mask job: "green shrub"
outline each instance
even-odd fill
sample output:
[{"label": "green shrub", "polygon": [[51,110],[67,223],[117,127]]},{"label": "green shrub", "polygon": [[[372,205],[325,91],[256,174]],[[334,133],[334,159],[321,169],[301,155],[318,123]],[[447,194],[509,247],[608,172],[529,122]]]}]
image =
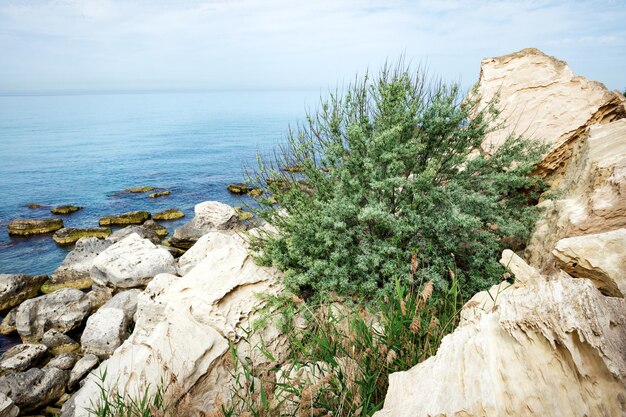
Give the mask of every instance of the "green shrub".
[{"label": "green shrub", "polygon": [[[423,72],[414,73],[400,63],[395,67],[386,66],[375,78],[363,77],[347,88],[344,94],[331,94],[297,131],[291,132],[288,143],[270,158],[258,158],[258,168],[248,175],[248,183],[265,190],[258,207],[252,207],[256,214],[279,228],[281,234],[264,236],[257,241],[262,262],[274,265],[286,272],[286,282],[291,289],[302,294],[329,292],[371,294],[389,285],[396,276],[435,282],[437,289],[448,287],[450,270],[458,270],[462,291],[468,295],[502,279],[503,268],[497,262],[500,251],[507,246],[519,249],[524,245],[536,217],[534,204],[542,187],[541,180],[528,176],[544,149],[536,142],[512,136],[491,156],[480,150],[485,134],[495,129],[496,102],[480,110],[470,98],[463,102],[459,86],[429,82]],[[410,275],[407,266],[415,254],[416,272]]]}]

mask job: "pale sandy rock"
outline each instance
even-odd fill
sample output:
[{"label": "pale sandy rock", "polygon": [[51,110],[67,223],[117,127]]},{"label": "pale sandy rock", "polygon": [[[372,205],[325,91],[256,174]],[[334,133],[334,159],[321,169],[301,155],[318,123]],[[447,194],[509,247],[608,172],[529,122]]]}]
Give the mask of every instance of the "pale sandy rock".
[{"label": "pale sandy rock", "polygon": [[596,124],[603,124],[626,117],[625,100],[620,93],[607,90],[603,84],[574,75],[566,63],[535,49],[525,49],[518,52],[495,58],[484,59],[481,63],[480,77],[476,87],[476,97],[479,108],[483,108],[499,94],[500,100],[499,107],[501,111],[498,122],[504,123],[506,127],[486,135],[483,147],[489,152],[501,145],[510,133],[538,139],[549,145],[550,150],[537,170],[544,175],[559,174],[563,170],[572,154],[572,148],[589,126]]},{"label": "pale sandy rock", "polygon": [[53,357],[45,366],[46,369],[52,367],[64,370],[71,370],[77,362],[81,357],[81,356],[73,352],[63,353]]},{"label": "pale sandy rock", "polygon": [[446,417],[535,416],[623,416],[626,410],[626,300],[603,296],[589,280],[559,277],[551,280],[538,280],[502,293],[497,308],[484,313],[474,320],[467,321],[444,339],[436,355],[407,371],[390,374],[390,386],[383,409],[375,417],[434,416]]},{"label": "pale sandy rock", "polygon": [[142,293],[142,291],[138,289],[131,289],[129,290],[122,291],[117,294],[110,300],[101,307],[101,309],[112,308],[123,310],[125,318],[130,324],[137,310],[138,295]]},{"label": "pale sandy rock", "polygon": [[568,238],[558,241],[552,253],[556,258],[558,267],[575,277],[591,279],[604,295],[623,297],[626,293],[626,227],[614,231],[597,234],[593,234]]},{"label": "pale sandy rock", "polygon": [[156,233],[155,231],[141,225],[131,225],[116,231],[109,236],[106,240],[110,243],[116,243],[124,239],[132,234],[136,234],[145,239],[149,240],[156,245],[160,243],[161,239]]},{"label": "pale sandy rock", "polygon": [[190,270],[207,257],[207,255],[216,249],[225,244],[231,239],[236,232],[232,231],[212,231],[204,235],[188,250],[178,259],[178,273],[182,276],[189,272]]},{"label": "pale sandy rock", "polygon": [[[230,375],[229,340],[237,342],[256,315],[254,311],[264,303],[255,294],[272,294],[278,292],[280,274],[274,269],[257,266],[250,256],[243,239],[233,236],[209,253],[206,258],[182,278],[164,274],[157,276],[139,297],[134,333],[93,373],[97,375],[106,368],[108,376],[105,384],[109,390],[124,392],[141,392],[148,387],[150,391],[155,389],[154,381],[169,381],[175,375],[176,387],[166,394],[174,400],[188,392],[198,409],[209,410],[218,393],[227,394]],[[83,387],[63,407],[62,416],[85,416],[84,408],[99,398],[98,378],[92,374],[86,378]],[[270,351],[278,358],[284,357],[284,338],[277,333],[263,335]],[[241,346],[241,354],[249,354],[245,347]]]},{"label": "pale sandy rock", "polygon": [[16,328],[23,341],[28,342],[34,342],[39,341],[47,330],[56,329],[61,332],[65,333],[79,326],[91,311],[91,305],[86,294],[78,289],[60,289],[53,293],[27,300],[20,305],[16,315]]},{"label": "pale sandy rock", "polygon": [[68,372],[55,368],[32,368],[24,372],[14,374],[0,378],[0,392],[10,398],[20,410],[23,414],[49,404],[57,400],[65,391],[65,386],[68,379]]},{"label": "pale sandy rock", "polygon": [[4,393],[0,392],[0,417],[17,417],[20,411],[19,409],[10,398],[5,395]]},{"label": "pale sandy rock", "polygon": [[194,209],[195,215],[193,219],[182,226],[176,229],[173,235],[168,241],[172,246],[185,249],[189,249],[195,242],[208,232],[216,230],[228,230],[234,228],[238,223],[238,218],[236,210],[232,207],[223,203],[212,201],[208,201],[197,204]]},{"label": "pale sandy rock", "polygon": [[43,359],[47,352],[47,347],[42,344],[21,344],[13,347],[4,353],[0,359],[0,372],[7,373],[20,372],[35,366]]},{"label": "pale sandy rock", "polygon": [[68,387],[72,388],[73,386],[83,378],[94,368],[98,365],[99,361],[96,355],[91,354],[87,354],[78,360],[75,364],[70,373],[68,383]]},{"label": "pale sandy rock", "polygon": [[541,202],[542,216],[535,229],[525,253],[529,263],[548,273],[556,261],[551,253],[557,241],[565,238],[610,231],[626,227],[626,161],[626,118],[606,125],[590,127],[586,138],[577,146],[576,151],[564,176],[556,191],[557,199]]},{"label": "pale sandy rock", "polygon": [[87,319],[86,325],[81,337],[81,345],[83,352],[96,355],[101,359],[108,358],[122,343],[128,335],[128,330],[129,320],[123,310],[118,308],[107,308],[103,307]]},{"label": "pale sandy rock", "polygon": [[113,288],[103,286],[96,284],[92,286],[92,289],[87,294],[90,302],[92,311],[95,311],[112,299],[113,295]]},{"label": "pale sandy rock", "polygon": [[152,278],[160,273],[176,273],[176,263],[172,255],[166,250],[159,248],[147,239],[143,239],[138,235],[133,233],[105,250],[94,260],[91,272],[92,280],[99,285],[115,288],[129,288],[145,286]]},{"label": "pale sandy rock", "polygon": [[47,275],[35,275],[37,276],[20,274],[0,274],[0,311],[9,309],[18,305],[22,302],[37,295],[41,286],[47,280]]}]

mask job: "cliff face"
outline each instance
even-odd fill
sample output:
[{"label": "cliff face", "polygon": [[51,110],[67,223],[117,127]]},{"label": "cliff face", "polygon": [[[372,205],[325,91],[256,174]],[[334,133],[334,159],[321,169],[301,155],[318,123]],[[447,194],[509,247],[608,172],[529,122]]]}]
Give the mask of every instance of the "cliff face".
[{"label": "cliff face", "polygon": [[574,76],[566,64],[535,49],[526,49],[510,55],[482,60],[480,79],[474,91],[483,106],[499,94],[502,110],[499,120],[511,127],[490,134],[484,144],[486,152],[500,145],[510,133],[538,138],[549,144],[550,149],[537,171],[551,180],[557,199],[542,202],[543,213],[525,253],[528,263],[506,250],[501,261],[516,278],[515,284],[494,286],[490,291],[477,294],[463,309],[461,326],[443,340],[437,355],[405,372],[392,374],[384,408],[375,417],[430,416],[626,416],[626,302],[623,291],[626,272],[626,125],[623,96],[607,90],[602,84]]}]

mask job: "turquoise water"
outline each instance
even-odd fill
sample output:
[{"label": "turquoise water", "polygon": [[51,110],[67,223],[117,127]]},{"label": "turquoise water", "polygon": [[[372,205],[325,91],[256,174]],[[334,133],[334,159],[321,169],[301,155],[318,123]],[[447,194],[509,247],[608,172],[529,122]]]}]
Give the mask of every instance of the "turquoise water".
[{"label": "turquoise water", "polygon": [[[288,127],[303,119],[305,107],[317,104],[318,92],[214,92],[209,93],[63,95],[53,96],[0,96],[0,265],[0,273],[50,274],[60,264],[68,250],[58,247],[49,236],[16,239],[8,236],[7,225],[12,219],[53,217],[49,211],[52,206],[67,204],[85,206],[82,211],[63,217],[66,227],[97,226],[99,217],[134,210],[159,211],[176,207],[186,213],[187,219],[162,223],[172,230],[192,216],[194,204],[208,200],[216,200],[240,206],[242,197],[230,195],[225,187],[227,183],[241,181],[243,163],[254,163],[257,150],[265,152],[285,139]],[[116,196],[115,192],[141,184],[166,188],[172,191],[171,196],[151,200],[146,194]],[[31,202],[43,205],[39,210],[26,208]]]}]

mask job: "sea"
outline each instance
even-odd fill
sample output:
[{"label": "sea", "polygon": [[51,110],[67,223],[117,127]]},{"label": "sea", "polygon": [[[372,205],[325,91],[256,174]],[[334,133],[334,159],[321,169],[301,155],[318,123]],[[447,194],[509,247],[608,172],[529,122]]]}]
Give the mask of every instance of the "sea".
[{"label": "sea", "polygon": [[[244,166],[254,167],[257,153],[268,154],[277,146],[286,141],[288,130],[304,120],[307,109],[315,107],[319,101],[320,91],[226,91],[222,92],[133,93],[100,93],[41,95],[0,95],[0,273],[51,274],[71,249],[57,246],[49,235],[14,239],[6,232],[10,220],[62,217],[66,227],[97,227],[99,217],[137,210],[146,210],[153,213],[171,208],[182,210],[187,218],[161,223],[171,231],[192,217],[194,205],[207,200],[219,201],[235,206],[245,205],[247,197],[232,195],[226,189],[227,183],[242,182]],[[172,195],[154,199],[145,194],[119,194],[121,190],[138,186],[150,186],[170,190]],[[66,204],[82,206],[82,210],[66,216],[54,216],[49,212],[52,207]],[[0,341],[0,353],[9,341]],[[36,203],[40,208],[27,208]]]}]

